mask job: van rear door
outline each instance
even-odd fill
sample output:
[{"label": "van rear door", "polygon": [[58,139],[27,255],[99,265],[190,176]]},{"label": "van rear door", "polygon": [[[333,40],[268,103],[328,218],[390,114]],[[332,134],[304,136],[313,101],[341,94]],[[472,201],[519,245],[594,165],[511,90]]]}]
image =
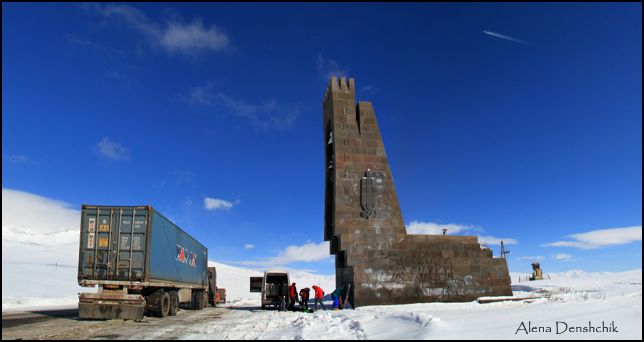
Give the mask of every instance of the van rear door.
[{"label": "van rear door", "polygon": [[250,292],[262,292],[262,289],[263,277],[250,277]]}]

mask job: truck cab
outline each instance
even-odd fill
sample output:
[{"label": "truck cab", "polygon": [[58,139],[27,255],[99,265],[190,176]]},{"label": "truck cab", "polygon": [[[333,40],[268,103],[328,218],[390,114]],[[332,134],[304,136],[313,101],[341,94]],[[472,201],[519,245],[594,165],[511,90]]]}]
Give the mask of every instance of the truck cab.
[{"label": "truck cab", "polygon": [[[280,300],[278,294],[278,285],[282,282],[287,288],[290,284],[290,279],[287,271],[277,270],[272,270],[268,271],[265,271],[263,277],[250,277],[250,292],[261,292],[261,306],[264,310],[268,305],[276,307],[280,306]],[[288,297],[287,295],[286,301],[288,301]]]}]

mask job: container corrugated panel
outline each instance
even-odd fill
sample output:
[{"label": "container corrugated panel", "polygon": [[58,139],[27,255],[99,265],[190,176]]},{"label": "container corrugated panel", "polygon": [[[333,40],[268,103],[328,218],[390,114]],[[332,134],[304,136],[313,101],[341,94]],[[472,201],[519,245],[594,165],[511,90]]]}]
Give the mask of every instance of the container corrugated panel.
[{"label": "container corrugated panel", "polygon": [[151,279],[156,279],[170,281],[207,285],[207,249],[202,245],[171,222],[157,212],[152,212],[152,220],[151,249],[149,254],[150,258],[149,265],[149,275]]},{"label": "container corrugated panel", "polygon": [[173,223],[148,206],[99,206],[83,205],[81,212],[81,236],[78,277],[80,281],[84,279],[95,280],[151,281],[179,282],[207,286],[207,249]]}]

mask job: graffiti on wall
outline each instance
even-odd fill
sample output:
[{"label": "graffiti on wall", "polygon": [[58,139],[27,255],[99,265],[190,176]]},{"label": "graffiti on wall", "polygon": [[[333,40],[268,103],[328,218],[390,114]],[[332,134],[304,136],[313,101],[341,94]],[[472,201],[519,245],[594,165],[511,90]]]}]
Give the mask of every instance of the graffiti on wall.
[{"label": "graffiti on wall", "polygon": [[391,259],[392,265],[398,265],[392,273],[391,282],[398,285],[397,288],[413,288],[417,296],[434,296],[455,297],[464,296],[467,290],[467,283],[465,280],[455,276],[453,259],[448,256],[430,256],[417,258],[407,257],[395,257]]}]

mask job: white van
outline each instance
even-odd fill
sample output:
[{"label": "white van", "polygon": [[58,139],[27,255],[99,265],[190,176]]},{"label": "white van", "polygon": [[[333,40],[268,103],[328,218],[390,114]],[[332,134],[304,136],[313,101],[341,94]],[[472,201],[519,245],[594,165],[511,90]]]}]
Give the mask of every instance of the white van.
[{"label": "white van", "polygon": [[278,295],[278,284],[282,283],[285,284],[287,293],[286,302],[288,305],[288,287],[290,284],[290,279],[287,271],[277,270],[272,270],[268,271],[265,271],[263,277],[250,277],[250,292],[261,292],[261,306],[263,310],[268,305],[279,307],[280,303]]}]

